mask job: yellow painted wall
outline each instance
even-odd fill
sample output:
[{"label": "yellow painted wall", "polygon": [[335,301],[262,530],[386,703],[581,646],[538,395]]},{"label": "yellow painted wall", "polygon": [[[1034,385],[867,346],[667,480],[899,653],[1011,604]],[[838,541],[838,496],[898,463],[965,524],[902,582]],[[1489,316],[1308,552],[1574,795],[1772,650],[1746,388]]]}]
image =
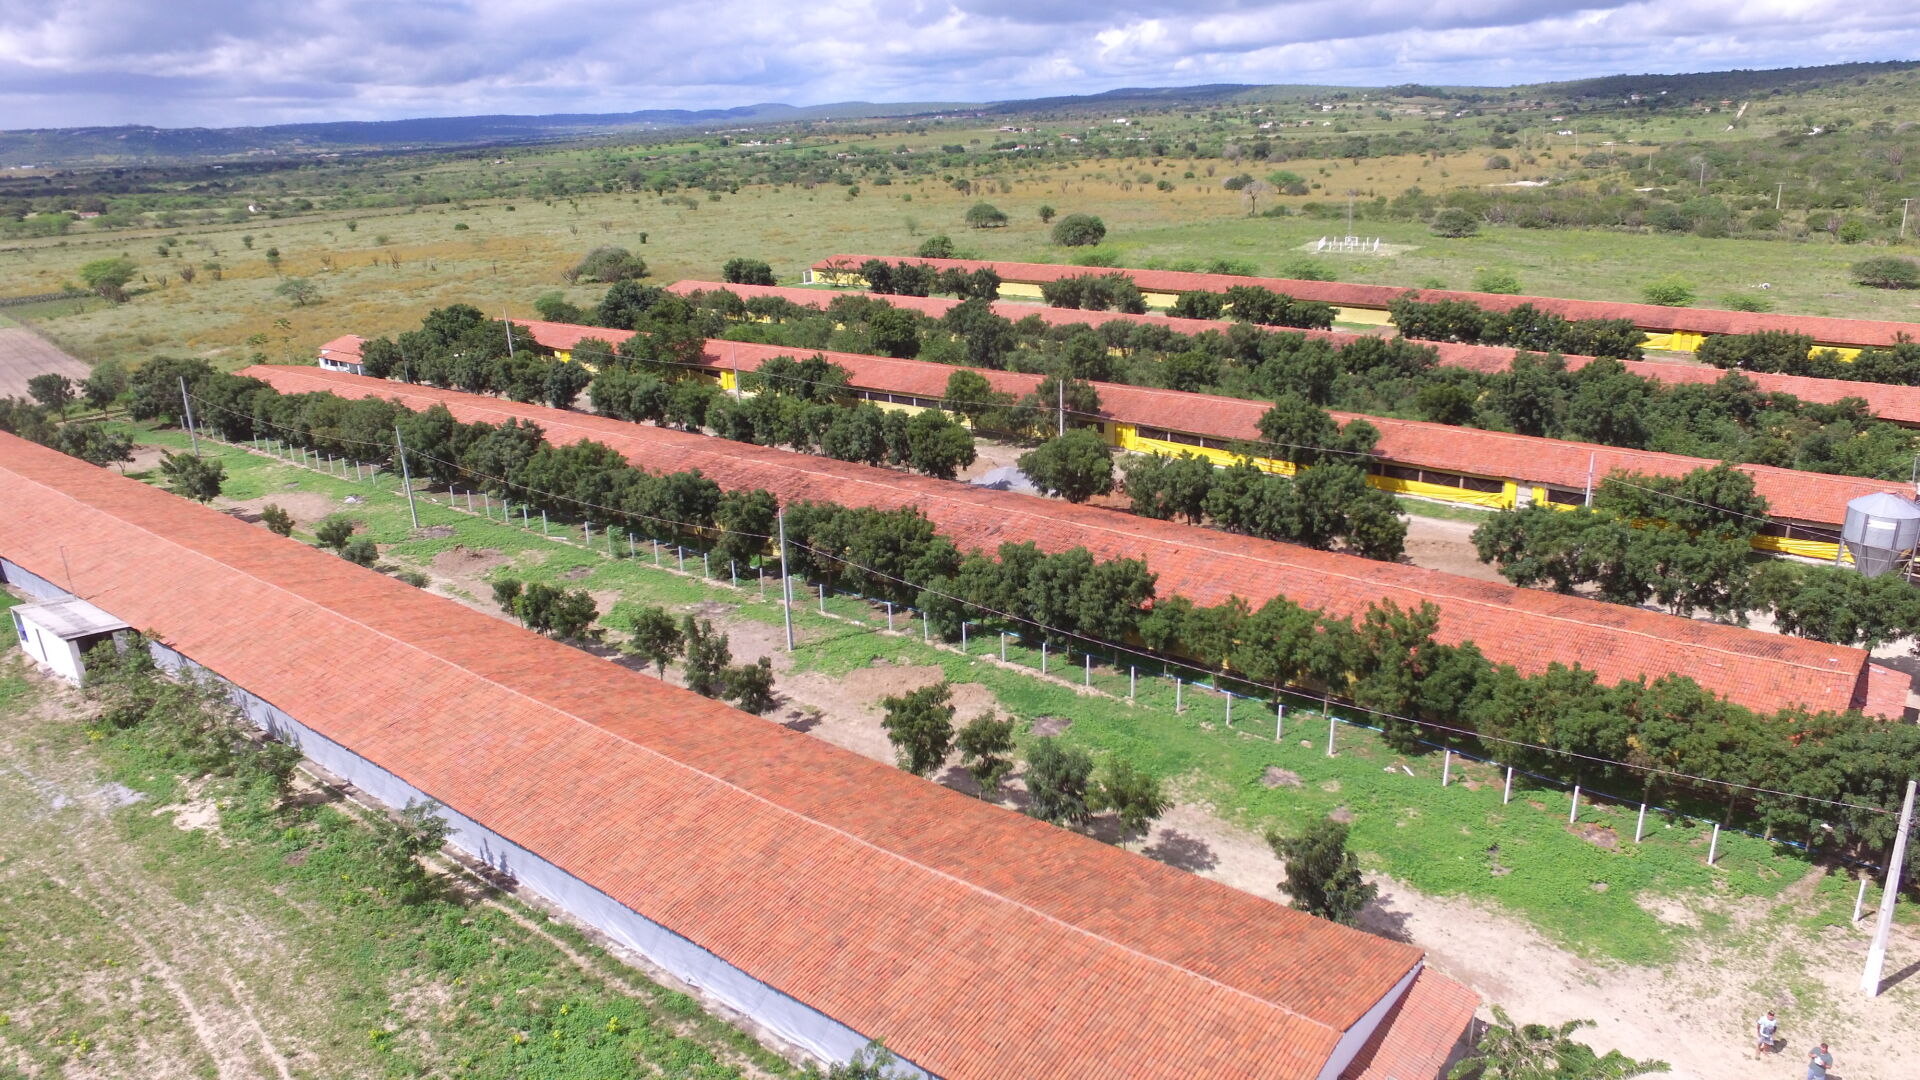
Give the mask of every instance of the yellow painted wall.
[{"label": "yellow painted wall", "polygon": [[1043,299],[1042,287],[1038,284],[1015,282],[1003,282],[999,286],[998,295],[1004,298],[1023,300]]},{"label": "yellow painted wall", "polygon": [[1144,292],[1143,297],[1149,306],[1161,308],[1170,308],[1177,300],[1177,294],[1154,292]]},{"label": "yellow painted wall", "polygon": [[1384,309],[1359,307],[1337,307],[1335,313],[1335,321],[1373,325],[1389,325],[1391,321],[1390,313]]}]

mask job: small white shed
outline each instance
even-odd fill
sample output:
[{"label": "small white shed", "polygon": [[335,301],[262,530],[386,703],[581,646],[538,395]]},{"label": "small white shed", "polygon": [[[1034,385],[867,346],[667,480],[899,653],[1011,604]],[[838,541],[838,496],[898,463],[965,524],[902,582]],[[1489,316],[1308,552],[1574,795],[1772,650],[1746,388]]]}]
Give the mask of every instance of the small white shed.
[{"label": "small white shed", "polygon": [[68,598],[54,601],[19,605],[9,609],[16,631],[27,654],[70,682],[79,685],[85,677],[84,654],[97,645],[131,629],[129,625],[82,599]]}]

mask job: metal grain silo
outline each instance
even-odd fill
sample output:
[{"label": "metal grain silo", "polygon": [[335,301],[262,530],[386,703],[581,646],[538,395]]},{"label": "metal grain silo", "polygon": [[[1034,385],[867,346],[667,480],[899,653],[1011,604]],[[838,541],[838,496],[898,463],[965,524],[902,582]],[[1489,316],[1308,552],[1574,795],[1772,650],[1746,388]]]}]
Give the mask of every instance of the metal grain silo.
[{"label": "metal grain silo", "polygon": [[1842,532],[1843,542],[1860,573],[1869,577],[1877,577],[1893,569],[1912,553],[1920,540],[1920,504],[1891,493],[1876,493],[1851,500],[1847,506]]}]

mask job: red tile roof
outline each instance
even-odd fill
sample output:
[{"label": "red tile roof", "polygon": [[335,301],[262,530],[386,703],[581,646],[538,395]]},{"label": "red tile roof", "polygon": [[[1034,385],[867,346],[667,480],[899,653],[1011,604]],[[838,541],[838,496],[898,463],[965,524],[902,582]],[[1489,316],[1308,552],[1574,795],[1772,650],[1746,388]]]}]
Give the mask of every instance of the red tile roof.
[{"label": "red tile roof", "polygon": [[[1903,424],[1920,425],[1920,387],[1751,372],[1744,373],[1760,391],[1787,394],[1809,402],[1829,405],[1850,397],[1866,401],[1868,414]],[[667,287],[682,296],[695,291],[732,290],[743,297],[776,296],[797,304],[823,308],[837,295],[868,295],[902,307],[908,307],[937,318],[959,301],[942,298],[905,297],[813,288],[750,286],[686,280]],[[1015,321],[1036,314],[1050,325],[1096,325],[1115,320],[1153,323],[1186,335],[1225,329],[1233,322],[1051,308],[1031,302],[995,301],[995,312]],[[1439,365],[1491,373],[1509,370],[1516,351],[1512,348],[1440,342],[1420,342],[1435,349]],[[1714,383],[1726,372],[1701,364],[1667,361],[1625,361],[1625,367],[1632,375],[1668,384]],[[1349,332],[1274,328],[1275,332],[1297,333],[1343,345],[1366,335]],[[1576,370],[1593,361],[1589,356],[1566,356],[1568,366]]]},{"label": "red tile roof", "polygon": [[1473,991],[1428,969],[1423,969],[1405,995],[1396,1003],[1341,1076],[1340,1080],[1437,1080],[1450,1061],[1451,1053],[1473,1018],[1479,1002]]},{"label": "red tile roof", "polygon": [[[1342,423],[1362,418],[1380,429],[1379,455],[1393,462],[1453,472],[1584,489],[1591,467],[1595,482],[1617,469],[1672,477],[1719,463],[1713,459],[1630,449],[1335,411],[1331,414]],[[1094,383],[1102,404],[1101,414],[1112,420],[1222,438],[1258,440],[1258,422],[1268,402],[1111,383]],[[821,354],[850,373],[853,386],[938,399],[955,367],[936,363],[711,339],[706,353],[716,368],[751,371],[771,357]],[[1756,465],[1741,465],[1779,518],[1839,526],[1848,500],[1900,486],[1889,482]],[[976,369],[998,390],[1022,396],[1040,385],[1039,375]]]},{"label": "red tile roof", "polygon": [[348,334],[336,338],[320,346],[318,353],[336,362],[349,363],[360,363],[364,339],[360,335]]},{"label": "red tile roof", "polygon": [[1083,546],[1099,559],[1142,558],[1158,576],[1158,591],[1212,606],[1238,594],[1256,607],[1277,595],[1340,616],[1358,615],[1374,602],[1390,600],[1409,608],[1431,599],[1443,611],[1438,636],[1445,642],[1475,641],[1489,658],[1531,674],[1555,661],[1586,666],[1609,682],[1678,672],[1741,704],[1768,711],[1798,702],[1816,709],[1843,709],[1867,702],[1866,652],[1661,614],[1631,607],[1462,578],[1406,565],[1385,563],[1016,493],[995,491],[851,463],[554,409],[310,368],[261,366],[244,370],[286,392],[329,390],[346,397],[384,397],[418,410],[442,402],[462,421],[532,419],[558,444],[590,439],[608,445],[651,471],[699,470],[727,490],[765,488],[783,501],[814,498],[849,506],[916,507],[962,549],[995,550],[1001,542],[1033,541],[1048,552]]},{"label": "red tile roof", "polygon": [[[1384,309],[1397,297],[1411,293],[1423,300],[1465,300],[1491,310],[1507,310],[1527,303],[1572,319],[1627,318],[1638,328],[1660,332],[1676,330],[1709,334],[1740,334],[1771,330],[1809,334],[1817,343],[1850,346],[1888,346],[1905,337],[1920,337],[1920,323],[1743,312],[1445,290],[1419,290],[1389,286],[1140,269],[1119,269],[1145,291],[1176,292],[1192,290],[1222,291],[1236,285],[1257,285],[1297,297],[1340,305]],[[1115,272],[1098,268],[1049,264],[911,258],[839,254],[815,262],[814,270],[853,269],[872,257],[891,262],[925,262],[938,268],[993,269],[1005,282],[1042,283],[1080,274]]]},{"label": "red tile roof", "polygon": [[[1335,925],[974,799],[543,638],[319,551],[9,435],[0,435],[0,482],[9,514],[0,554],[74,590],[467,816],[767,984],[888,1045],[938,1076],[987,1080],[1317,1076],[1341,1036],[1420,962],[1419,950]],[[290,369],[253,369],[279,381]]]}]

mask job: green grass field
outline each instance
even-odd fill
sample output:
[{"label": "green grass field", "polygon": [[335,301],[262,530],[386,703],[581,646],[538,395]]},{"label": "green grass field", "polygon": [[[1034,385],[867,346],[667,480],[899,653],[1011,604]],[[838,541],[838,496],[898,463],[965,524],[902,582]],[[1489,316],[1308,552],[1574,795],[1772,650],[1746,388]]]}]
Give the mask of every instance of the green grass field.
[{"label": "green grass field", "polygon": [[[1746,902],[1772,903],[1810,874],[1810,864],[1787,848],[1729,831],[1722,833],[1716,866],[1706,866],[1710,826],[1649,816],[1646,842],[1634,845],[1635,808],[1583,801],[1577,826],[1568,825],[1569,793],[1517,780],[1511,805],[1503,805],[1498,771],[1454,759],[1452,786],[1441,787],[1442,757],[1397,755],[1369,730],[1340,725],[1337,756],[1326,757],[1327,720],[1309,708],[1290,709],[1285,739],[1275,742],[1272,706],[1249,700],[1235,702],[1235,727],[1227,729],[1222,696],[1188,686],[1183,713],[1175,715],[1173,683],[1142,671],[1136,703],[1127,703],[1128,671],[1098,661],[1091,681],[1100,694],[1080,693],[1080,664],[1039,679],[1037,648],[1010,647],[1007,665],[998,664],[995,638],[976,631],[965,655],[953,647],[924,644],[904,612],[896,635],[884,635],[885,610],[850,596],[833,596],[823,617],[810,590],[795,610],[800,647],[793,657],[794,671],[839,676],[881,660],[898,665],[938,665],[952,681],[983,684],[1016,717],[1071,716],[1066,738],[1103,754],[1122,754],[1171,784],[1184,800],[1210,805],[1229,820],[1252,829],[1293,829],[1339,809],[1352,816],[1353,841],[1370,866],[1430,895],[1480,897],[1530,922],[1553,940],[1583,955],[1631,963],[1660,963],[1697,932],[1662,920],[1649,909],[1675,896],[1709,913]],[[569,543],[542,536],[537,515],[528,529],[466,513],[440,494],[420,500],[421,525],[446,535],[416,537],[395,480],[345,481],[244,450],[202,443],[228,465],[230,499],[269,499],[280,493],[320,494],[360,523],[394,564],[430,570],[437,555],[459,548],[503,555],[500,573],[613,596],[618,603],[725,610],[728,618],[778,627],[777,588],[762,601],[752,584],[734,590],[720,566],[713,581],[702,580],[696,558],[679,574],[670,550],[657,570],[642,539],[639,558],[608,557],[600,529],[594,551],[584,550],[576,523]],[[1852,909],[1853,881],[1830,873],[1790,905],[1788,917],[1809,928],[1843,923]],[[141,431],[145,442],[180,448],[182,432]],[[1299,785],[1266,786],[1269,768],[1297,774]],[[469,600],[485,601],[484,589],[467,589]],[[350,507],[341,500],[350,493],[366,500]]]}]

